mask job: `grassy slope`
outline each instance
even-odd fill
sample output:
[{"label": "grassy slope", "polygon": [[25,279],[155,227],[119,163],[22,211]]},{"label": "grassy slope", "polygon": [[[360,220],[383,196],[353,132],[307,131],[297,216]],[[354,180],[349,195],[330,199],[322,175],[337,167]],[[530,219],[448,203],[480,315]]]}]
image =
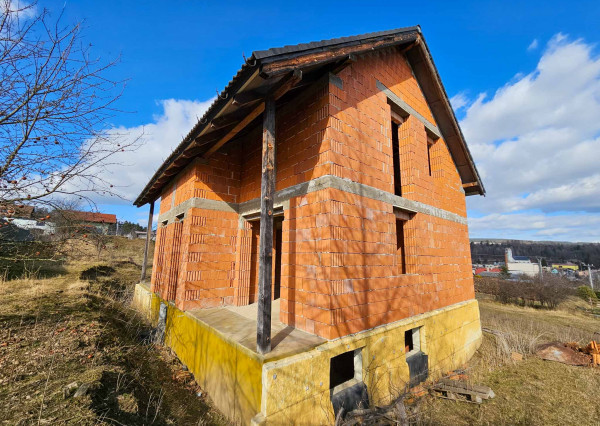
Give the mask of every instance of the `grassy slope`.
[{"label": "grassy slope", "polygon": [[577,302],[570,301],[562,308],[568,310],[547,311],[499,304],[488,300],[480,300],[482,326],[508,333],[507,341],[511,349],[524,354],[525,360],[518,362],[512,361],[499,351],[495,337],[485,332],[482,347],[469,364],[469,374],[472,381],[490,386],[496,394],[496,398],[477,405],[428,397],[421,402],[421,424],[428,424],[545,425],[574,424],[581,425],[596,424],[600,423],[600,406],[598,393],[600,389],[600,369],[569,366],[558,363],[540,360],[532,354],[537,343],[556,340],[587,343],[594,337],[600,339],[594,332],[600,332],[600,320],[578,313],[576,309]]},{"label": "grassy slope", "polygon": [[[127,304],[134,283],[138,281],[144,242],[119,239],[111,242],[99,262],[90,247],[80,243],[74,244],[70,261],[61,267],[61,274],[47,279],[24,279],[0,282],[0,424],[95,424],[103,422],[117,424],[221,424],[226,422],[205,397],[196,396],[199,389],[191,376],[169,352],[144,340],[148,333],[147,326]],[[63,398],[63,387],[72,382],[92,384],[88,394],[80,398]]]},{"label": "grassy slope", "polygon": [[[0,424],[95,424],[101,422],[120,424],[221,424],[226,422],[205,398],[197,398],[198,388],[190,376],[167,350],[144,342],[140,337],[148,333],[146,326],[126,305],[134,284],[138,279],[144,242],[119,239],[111,242],[99,262],[91,247],[76,242],[72,248],[70,262],[56,267],[56,273],[47,273],[48,279],[25,279],[0,282]],[[536,344],[550,340],[587,342],[593,338],[599,341],[600,320],[582,314],[578,308],[581,302],[571,301],[562,305],[562,310],[549,311],[498,304],[488,300],[480,300],[482,326],[506,332],[510,349],[525,354],[525,360],[515,363],[500,352],[494,336],[485,333],[482,346],[468,366],[471,381],[491,386],[497,395],[495,399],[476,405],[426,397],[419,401],[418,422],[422,424],[545,424],[599,424],[600,412],[597,395],[600,388],[600,369],[574,367],[538,360],[532,353]],[[64,386],[74,381],[93,384],[86,397],[64,399],[62,392]]]}]

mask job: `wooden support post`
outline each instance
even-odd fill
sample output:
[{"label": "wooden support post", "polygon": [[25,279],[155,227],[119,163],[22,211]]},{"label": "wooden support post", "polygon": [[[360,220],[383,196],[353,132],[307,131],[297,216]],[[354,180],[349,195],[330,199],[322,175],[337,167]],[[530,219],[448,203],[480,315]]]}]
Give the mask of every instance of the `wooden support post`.
[{"label": "wooden support post", "polygon": [[141,277],[141,282],[144,282],[146,278],[147,262],[149,247],[150,242],[152,233],[152,226],[154,210],[154,201],[150,202],[150,207],[148,220],[146,237],[144,254],[142,266]]},{"label": "wooden support post", "polygon": [[275,191],[276,170],[275,159],[275,100],[274,96],[268,96],[265,102],[263,125],[262,158],[261,193],[260,231],[259,248],[259,289],[257,323],[257,349],[259,353],[264,354],[271,351],[271,307],[272,275],[273,223],[273,207]]}]

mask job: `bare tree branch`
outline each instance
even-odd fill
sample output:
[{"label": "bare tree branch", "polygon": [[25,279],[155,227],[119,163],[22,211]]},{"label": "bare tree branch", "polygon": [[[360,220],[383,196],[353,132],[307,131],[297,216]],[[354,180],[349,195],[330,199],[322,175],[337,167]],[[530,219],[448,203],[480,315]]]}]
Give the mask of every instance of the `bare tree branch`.
[{"label": "bare tree branch", "polygon": [[21,6],[12,0],[0,0],[0,206],[34,200],[38,203],[52,204],[57,198],[74,197],[91,201],[95,193],[118,197],[114,184],[99,176],[98,169],[115,164],[110,160],[117,153],[136,149],[140,145],[141,135],[136,139],[126,138],[111,129],[110,120],[116,112],[114,104],[120,97],[125,85],[123,81],[115,81],[108,77],[119,60],[105,61],[91,58],[89,46],[84,46],[80,23],[69,26],[62,26],[61,16],[53,22],[47,9],[37,13],[37,5]]}]

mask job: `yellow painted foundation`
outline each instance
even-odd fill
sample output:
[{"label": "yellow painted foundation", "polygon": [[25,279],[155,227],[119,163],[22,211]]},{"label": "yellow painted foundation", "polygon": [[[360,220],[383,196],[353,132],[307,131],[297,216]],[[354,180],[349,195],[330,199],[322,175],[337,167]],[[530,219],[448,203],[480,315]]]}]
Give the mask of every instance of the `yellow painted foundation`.
[{"label": "yellow painted foundation", "polygon": [[[344,352],[362,348],[362,378],[368,389],[370,400],[377,404],[385,403],[401,393],[409,379],[409,372],[404,353],[404,331],[420,326],[420,347],[429,357],[429,375],[434,378],[465,363],[479,347],[481,334],[478,304],[476,300],[471,300],[352,335],[326,342],[304,352],[275,360],[269,360],[234,341],[195,317],[169,305],[166,324],[165,341],[194,375],[196,380],[208,393],[218,408],[230,419],[241,424],[258,423],[279,424],[332,424],[334,420],[329,388],[330,359]],[[156,325],[161,300],[143,284],[137,284],[133,304]]]}]

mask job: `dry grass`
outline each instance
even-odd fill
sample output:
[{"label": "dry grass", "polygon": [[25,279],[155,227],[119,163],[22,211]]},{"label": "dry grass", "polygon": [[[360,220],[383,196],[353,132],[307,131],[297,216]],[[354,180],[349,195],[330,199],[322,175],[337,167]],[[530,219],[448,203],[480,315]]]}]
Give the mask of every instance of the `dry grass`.
[{"label": "dry grass", "polygon": [[[533,353],[539,343],[558,340],[563,342],[574,341],[587,344],[592,338],[599,339],[600,323],[598,319],[580,313],[581,303],[572,298],[555,311],[541,310],[500,304],[487,300],[480,300],[481,321],[483,327],[500,331],[503,336],[500,340],[494,334],[485,333],[482,345],[467,367],[471,382],[489,385],[496,394],[496,398],[478,405],[426,397],[419,402],[419,424],[492,425],[545,425],[564,424],[591,425],[600,423],[600,407],[597,396],[600,389],[600,369],[569,366],[539,359]],[[508,352],[519,352],[525,356],[523,361],[513,362]]]},{"label": "dry grass", "polygon": [[[192,377],[169,352],[148,342],[148,327],[128,305],[134,283],[139,280],[140,263],[143,252],[143,240],[131,241],[119,238],[113,240],[99,263],[93,255],[93,249],[80,242],[74,243],[69,261],[64,264],[64,271],[49,278],[36,279],[34,270],[20,279],[0,282],[0,424],[222,424],[227,422],[211,405],[208,399],[196,396],[199,389]],[[90,384],[90,391],[81,398],[63,398],[63,387],[73,382]]]},{"label": "dry grass", "polygon": [[[93,247],[80,241],[71,243],[69,260],[54,270],[37,270],[33,264],[16,280],[0,280],[0,408],[0,424],[216,424],[227,422],[210,404],[210,400],[195,396],[199,389],[190,375],[168,351],[147,342],[148,328],[126,304],[138,279],[144,241],[111,240],[99,263]],[[554,340],[586,343],[593,338],[600,341],[600,320],[584,313],[586,303],[573,297],[553,311],[504,305],[485,299],[480,300],[482,327],[500,331],[501,337],[486,333],[481,347],[467,367],[471,381],[491,386],[497,398],[478,405],[424,397],[408,409],[416,424],[448,424],[461,425],[480,424],[501,425],[600,424],[600,406],[597,395],[600,388],[600,369],[573,367],[541,360],[532,355],[537,344]],[[92,384],[89,392],[82,398],[63,398],[63,387],[73,381]],[[525,360],[513,362],[509,354],[514,351],[525,355]]]}]

